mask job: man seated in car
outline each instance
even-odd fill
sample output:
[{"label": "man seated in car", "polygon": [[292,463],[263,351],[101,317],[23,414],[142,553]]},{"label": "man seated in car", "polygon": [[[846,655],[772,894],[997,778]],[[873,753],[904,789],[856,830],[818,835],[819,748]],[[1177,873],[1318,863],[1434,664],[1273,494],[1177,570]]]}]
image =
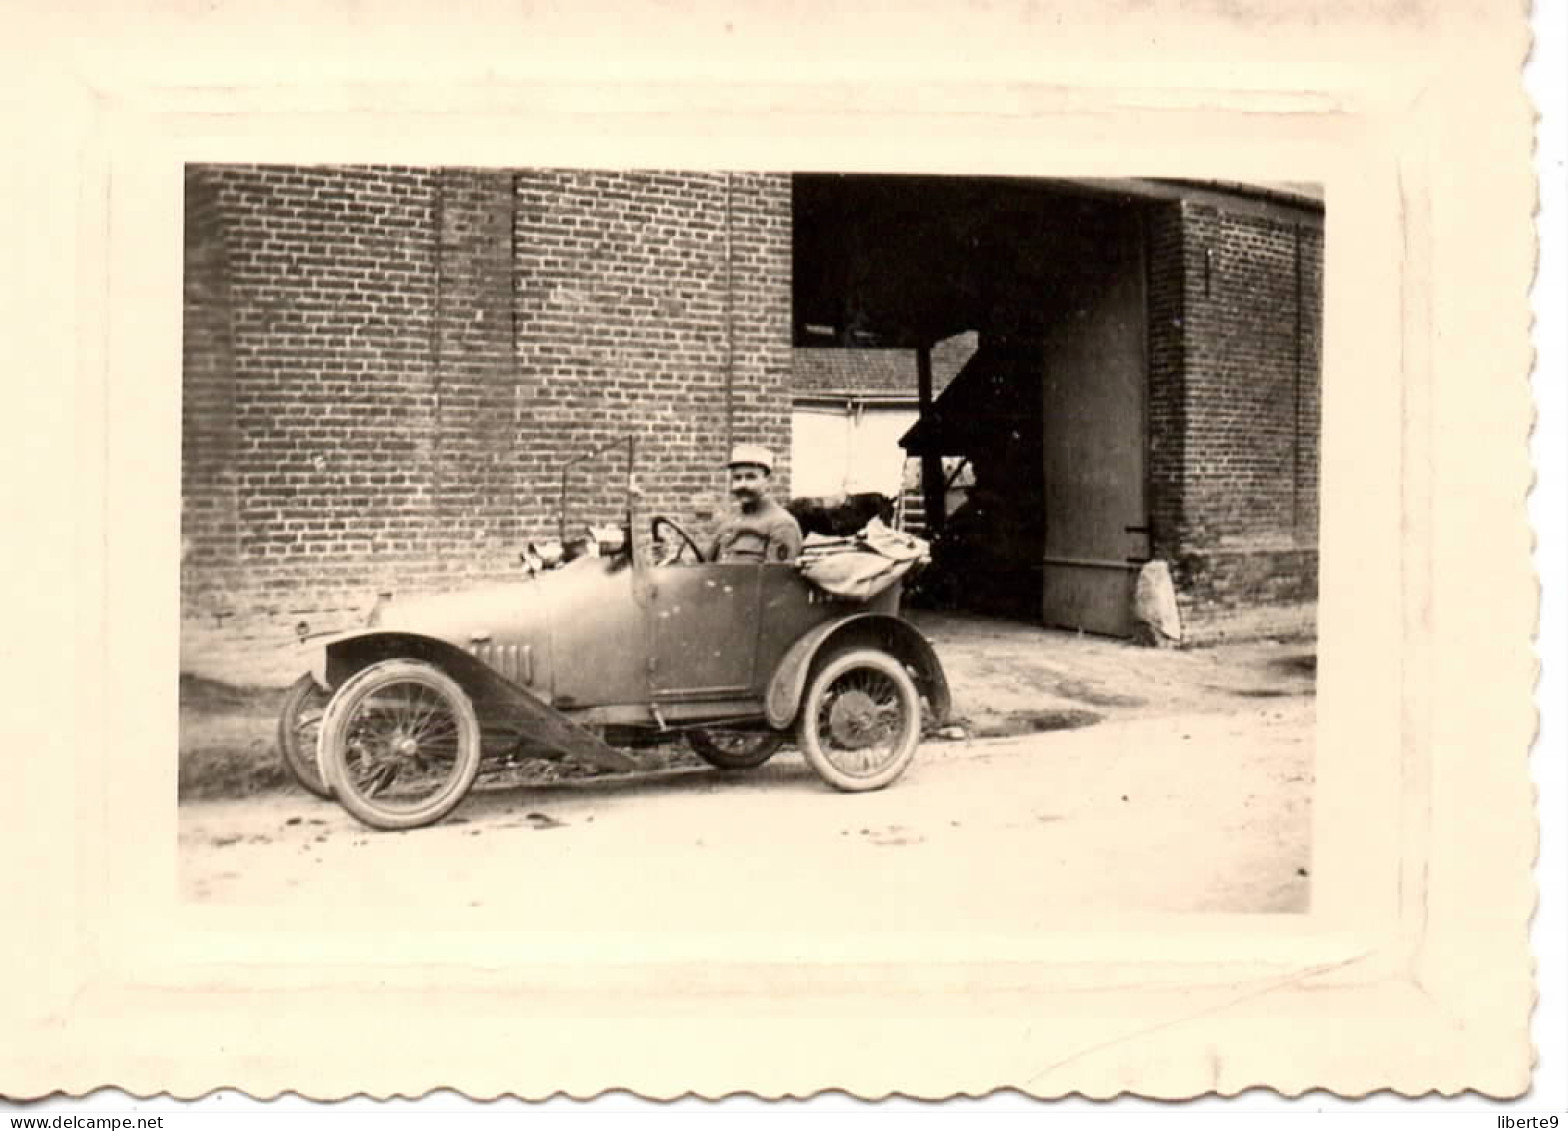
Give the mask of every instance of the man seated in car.
[{"label": "man seated in car", "polygon": [[728,464],[731,494],[739,508],[722,520],[708,549],[707,560],[717,562],[789,563],[798,557],[802,542],[801,530],[794,517],[770,497],[771,479],[774,463],[773,452],[766,447],[754,444],[736,444]]}]

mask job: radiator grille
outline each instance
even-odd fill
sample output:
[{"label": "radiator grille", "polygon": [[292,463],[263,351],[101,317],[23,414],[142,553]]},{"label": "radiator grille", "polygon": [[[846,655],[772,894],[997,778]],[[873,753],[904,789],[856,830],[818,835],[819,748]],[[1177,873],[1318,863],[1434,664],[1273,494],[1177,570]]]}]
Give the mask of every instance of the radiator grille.
[{"label": "radiator grille", "polygon": [[531,646],[510,644],[499,645],[487,642],[470,644],[469,651],[478,659],[510,681],[520,684],[529,684],[532,680]]}]

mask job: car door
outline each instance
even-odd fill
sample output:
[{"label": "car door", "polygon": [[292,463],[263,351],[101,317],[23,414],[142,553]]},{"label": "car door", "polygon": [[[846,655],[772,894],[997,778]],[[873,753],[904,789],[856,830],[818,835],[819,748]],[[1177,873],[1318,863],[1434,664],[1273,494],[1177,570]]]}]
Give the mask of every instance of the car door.
[{"label": "car door", "polygon": [[752,687],[758,631],[761,566],[745,563],[701,563],[650,568],[649,610],[652,627],[652,660],[649,679],[656,700],[718,699],[745,696]]}]

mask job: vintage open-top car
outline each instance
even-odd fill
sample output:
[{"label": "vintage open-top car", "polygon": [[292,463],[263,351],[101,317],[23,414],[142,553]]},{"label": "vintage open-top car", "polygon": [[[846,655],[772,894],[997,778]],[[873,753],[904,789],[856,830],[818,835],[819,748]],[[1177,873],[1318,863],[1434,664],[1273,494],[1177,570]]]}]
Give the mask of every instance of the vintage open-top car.
[{"label": "vintage open-top car", "polygon": [[553,569],[527,570],[517,580],[434,597],[379,600],[362,628],[316,642],[313,667],[290,691],[279,724],[284,761],[303,786],[336,799],[362,822],[380,829],[407,829],[440,820],[465,798],[486,757],[571,757],[614,772],[642,766],[626,749],[683,738],[706,762],[728,771],[761,766],[793,732],[803,755],[824,781],[847,792],[881,788],[904,773],[922,737],[922,724],[944,722],[951,703],[946,678],[930,642],[900,615],[900,581],[867,600],[848,600],[821,589],[795,565],[706,562],[697,542],[669,516],[635,521],[635,482],[629,472],[625,536]]}]

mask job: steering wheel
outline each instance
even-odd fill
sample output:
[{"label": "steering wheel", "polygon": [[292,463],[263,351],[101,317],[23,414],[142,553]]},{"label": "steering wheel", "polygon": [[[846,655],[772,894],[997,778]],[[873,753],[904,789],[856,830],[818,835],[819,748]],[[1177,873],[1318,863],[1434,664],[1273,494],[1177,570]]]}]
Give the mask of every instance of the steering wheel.
[{"label": "steering wheel", "polygon": [[677,535],[682,543],[671,557],[660,557],[658,564],[672,564],[680,561],[688,548],[699,564],[705,560],[699,546],[689,533],[672,519],[663,515],[653,517],[651,524],[652,536],[655,541],[663,541],[660,534],[662,528],[667,527]]}]

